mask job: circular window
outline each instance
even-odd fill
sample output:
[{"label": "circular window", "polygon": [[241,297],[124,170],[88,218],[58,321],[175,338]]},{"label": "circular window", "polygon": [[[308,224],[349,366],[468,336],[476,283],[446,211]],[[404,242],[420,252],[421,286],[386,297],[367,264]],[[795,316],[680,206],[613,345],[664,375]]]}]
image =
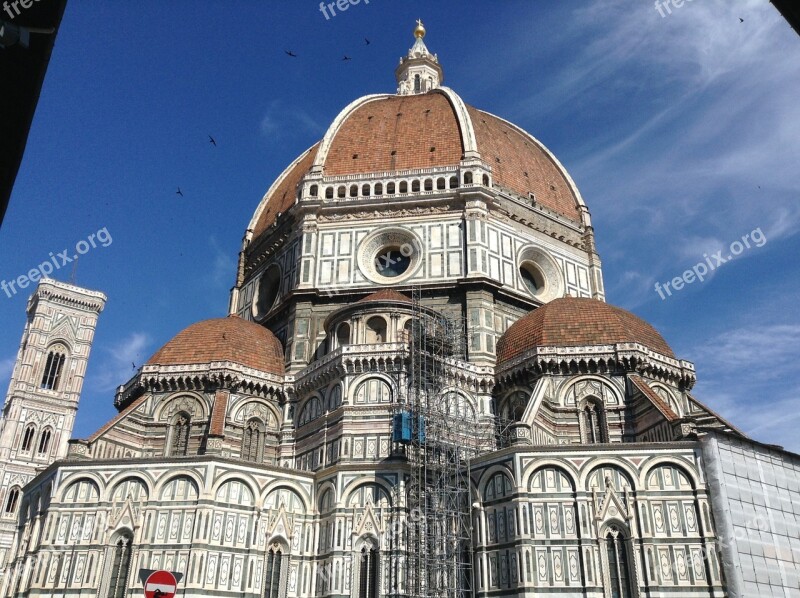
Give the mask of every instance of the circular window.
[{"label": "circular window", "polygon": [[272,264],[262,275],[259,281],[254,304],[254,315],[258,316],[262,316],[268,313],[274,305],[278,295],[280,287],[281,274],[278,266]]},{"label": "circular window", "polygon": [[405,247],[387,247],[379,251],[375,259],[375,266],[378,273],[382,276],[389,278],[395,278],[400,276],[406,272],[411,264],[411,252]]},{"label": "circular window", "polygon": [[517,288],[534,297],[539,302],[547,302],[564,295],[565,287],[563,278],[558,265],[552,257],[542,249],[528,246],[520,252],[518,264],[519,277],[516,282]]},{"label": "circular window", "polygon": [[532,295],[536,296],[544,290],[545,284],[544,278],[539,268],[529,262],[525,262],[520,267],[520,273],[524,286]]},{"label": "circular window", "polygon": [[400,228],[392,228],[377,231],[368,236],[361,244],[358,251],[358,264],[361,271],[370,281],[381,283],[387,283],[398,282],[411,276],[419,265],[421,244],[417,237],[409,230]]}]

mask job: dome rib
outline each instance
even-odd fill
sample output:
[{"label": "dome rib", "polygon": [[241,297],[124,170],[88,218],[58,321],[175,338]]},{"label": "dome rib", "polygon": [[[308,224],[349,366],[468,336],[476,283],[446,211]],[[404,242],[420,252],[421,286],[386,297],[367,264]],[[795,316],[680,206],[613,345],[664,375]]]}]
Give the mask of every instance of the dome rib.
[{"label": "dome rib", "polygon": [[260,202],[248,227],[248,231],[252,231],[252,238],[256,238],[276,220],[279,213],[285,212],[296,203],[296,189],[300,181],[310,169],[319,150],[320,142],[318,142],[297,158],[286,168],[271,186]]},{"label": "dome rib", "polygon": [[497,365],[516,358],[530,350],[540,347],[564,347],[610,345],[622,343],[639,343],[660,354],[675,359],[673,351],[656,329],[644,320],[625,310],[595,299],[564,297],[546,304],[530,312],[509,327],[497,342]]},{"label": "dome rib", "polygon": [[335,130],[326,153],[320,150],[317,164],[324,160],[324,175],[330,176],[393,171],[458,165],[464,153],[461,133],[457,116],[447,96],[439,93],[429,93],[424,95],[408,96],[389,95],[361,103],[350,111]]},{"label": "dome rib", "polygon": [[177,334],[151,357],[146,364],[166,366],[203,364],[221,361],[233,362],[262,372],[281,376],[284,375],[284,353],[280,342],[271,331],[264,327],[236,316],[229,316],[225,318],[209,319],[192,324]]}]

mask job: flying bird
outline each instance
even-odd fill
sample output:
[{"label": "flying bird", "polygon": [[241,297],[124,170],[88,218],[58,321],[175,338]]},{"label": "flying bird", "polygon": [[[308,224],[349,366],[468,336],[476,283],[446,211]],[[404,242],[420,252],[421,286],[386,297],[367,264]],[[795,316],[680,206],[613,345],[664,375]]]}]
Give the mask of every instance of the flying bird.
[{"label": "flying bird", "polygon": [[297,55],[291,51],[289,50],[285,50],[285,52],[288,56],[293,57],[297,57]]},{"label": "flying bird", "polygon": [[180,187],[178,187],[176,193],[177,194],[183,197],[184,195],[181,190]]},{"label": "flying bird", "polygon": [[370,45],[370,43],[371,43],[369,39],[365,37],[364,40],[366,44],[366,45]]},{"label": "flying bird", "polygon": [[741,24],[742,23],[744,22],[744,19],[740,17],[739,19]]},{"label": "flying bird", "polygon": [[214,145],[216,148],[217,144],[214,138],[210,135],[208,135],[210,143]]},{"label": "flying bird", "polygon": [[341,61],[348,61],[352,60],[352,58],[346,55],[345,54]]},{"label": "flying bird", "polygon": [[132,369],[135,370],[136,370],[136,365],[133,361],[132,363]]}]

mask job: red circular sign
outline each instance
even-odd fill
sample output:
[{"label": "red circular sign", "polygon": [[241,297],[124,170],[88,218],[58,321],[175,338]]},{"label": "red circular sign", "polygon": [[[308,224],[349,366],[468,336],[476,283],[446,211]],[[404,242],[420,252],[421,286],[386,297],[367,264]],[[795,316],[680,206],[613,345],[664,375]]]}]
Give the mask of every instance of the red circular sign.
[{"label": "red circular sign", "polygon": [[152,573],[147,579],[145,583],[145,598],[173,598],[176,592],[177,584],[176,578],[170,571],[160,570]]}]

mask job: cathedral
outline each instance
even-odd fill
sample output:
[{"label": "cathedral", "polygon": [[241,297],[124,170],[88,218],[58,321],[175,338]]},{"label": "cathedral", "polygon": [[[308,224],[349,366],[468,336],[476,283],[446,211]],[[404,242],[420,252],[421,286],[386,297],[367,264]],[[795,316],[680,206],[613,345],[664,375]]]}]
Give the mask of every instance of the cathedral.
[{"label": "cathedral", "polygon": [[143,595],[146,570],[172,570],[180,597],[302,598],[529,597],[592,598],[800,597],[800,456],[748,438],[692,394],[696,372],[649,323],[605,301],[602,271],[589,209],[565,167],[539,140],[510,122],[470,105],[444,83],[443,67],[424,42],[425,28],[418,22],[412,46],[396,66],[397,91],[358,97],[338,114],[321,140],[291,162],[258,202],[245,231],[226,317],[196,322],[167,341],[114,395],[118,415],[87,438],[71,437],[97,321],[107,300],[103,293],[43,279],[28,301],[25,326],[0,425],[0,597],[123,597]]}]

